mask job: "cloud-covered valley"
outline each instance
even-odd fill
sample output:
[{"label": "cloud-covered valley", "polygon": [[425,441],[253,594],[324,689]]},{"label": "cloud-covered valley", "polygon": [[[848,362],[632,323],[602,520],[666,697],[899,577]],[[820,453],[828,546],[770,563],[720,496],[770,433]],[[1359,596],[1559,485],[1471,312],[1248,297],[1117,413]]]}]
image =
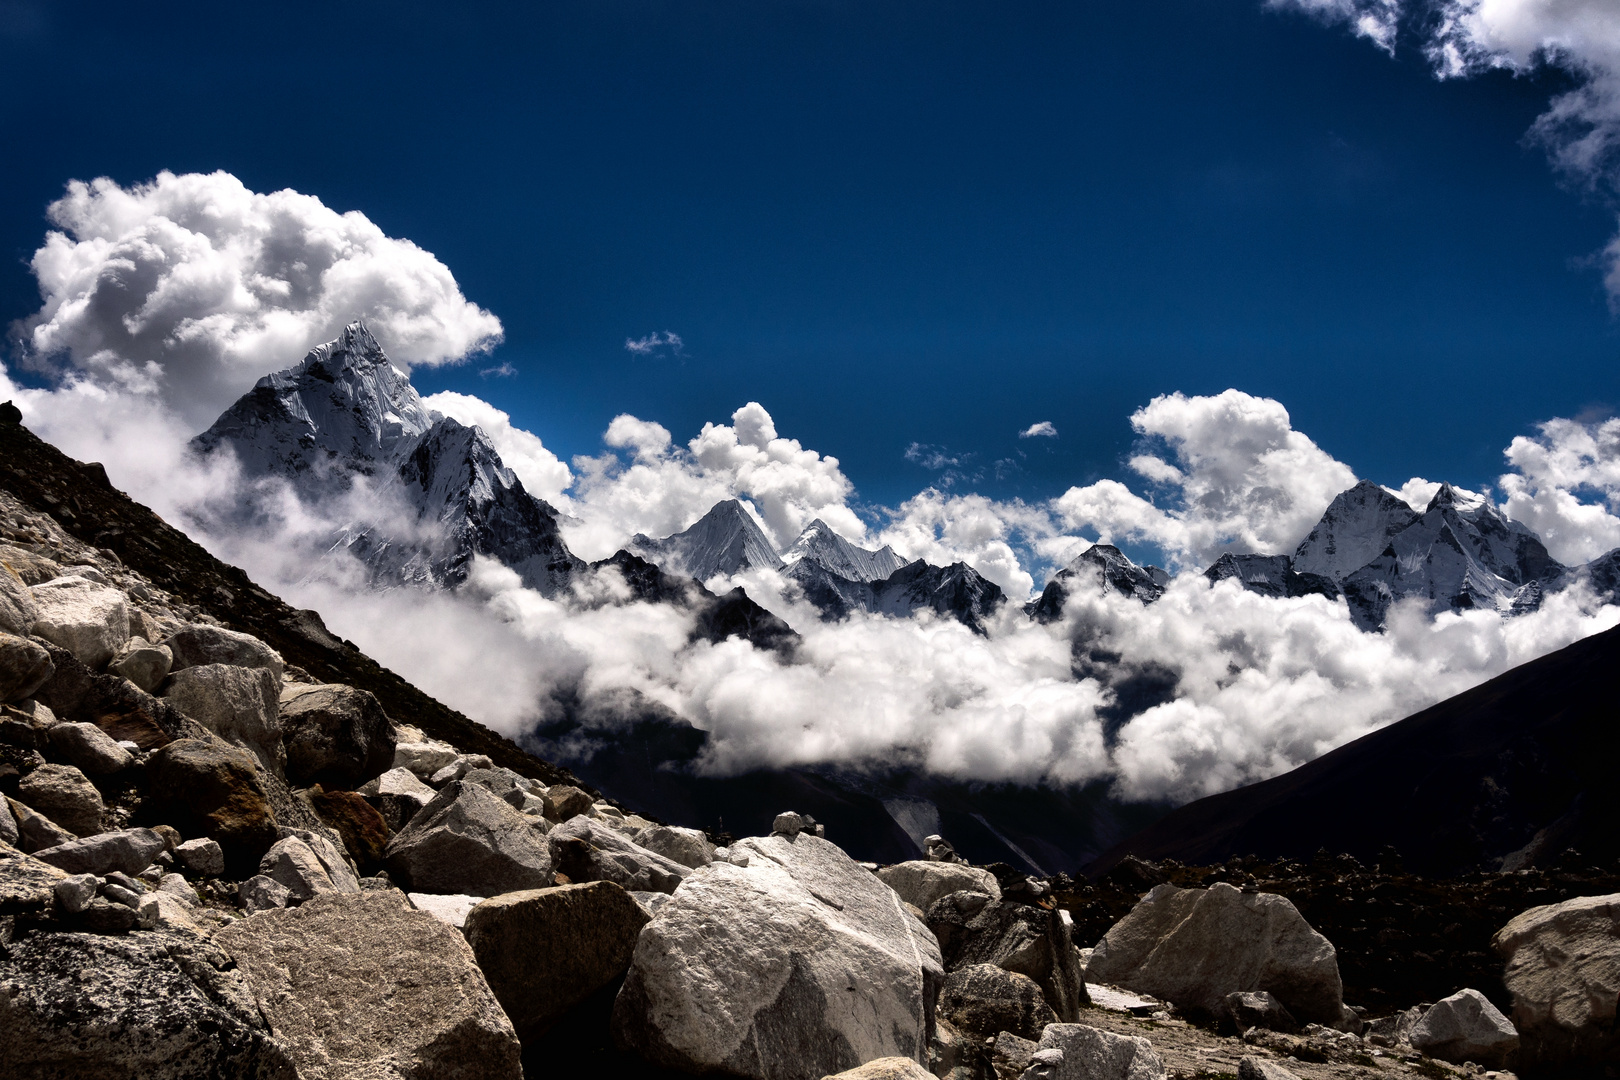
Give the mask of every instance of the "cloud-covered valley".
[{"label": "cloud-covered valley", "polygon": [[[721,500],[738,499],[779,553],[816,519],[850,542],[940,566],[964,562],[1010,597],[979,629],[926,610],[906,619],[859,610],[829,622],[783,574],[755,568],[705,583],[716,593],[738,586],[798,632],[791,651],[695,636],[692,606],[639,600],[613,566],[577,574],[567,588],[546,596],[494,559],[476,558],[459,589],[371,588],[365,568],[338,539],[360,521],[399,537],[431,532],[384,476],[365,477],[319,498],[281,479],[250,478],[228,454],[199,457],[187,443],[263,376],[291,366],[353,318],[363,318],[399,368],[464,360],[499,340],[499,320],[464,298],[448,268],[426,251],[296,192],[259,195],[221,174],[170,176],[128,190],[106,181],[72,185],[34,262],[42,307],[13,326],[12,376],[0,370],[0,400],[15,398],[31,428],[78,458],[104,462],[113,481],[296,605],[319,609],[330,626],[437,697],[517,737],[583,702],[645,702],[709,732],[700,768],[724,775],[763,766],[913,767],[961,779],[1062,784],[1107,780],[1124,799],[1188,799],[1279,773],[1520,663],[1620,622],[1580,580],[1513,618],[1486,609],[1430,612],[1414,601],[1395,604],[1381,633],[1359,629],[1344,598],[1266,596],[1201,572],[1225,552],[1291,554],[1357,473],[1293,427],[1285,404],[1232,389],[1214,396],[1161,395],[1128,418],[1138,442],[1118,475],[1039,501],[1007,501],[931,487],[890,508],[865,502],[835,456],[779,431],[765,403],[746,401],[693,432],[673,433],[655,417],[618,416],[603,430],[599,452],[564,462],[493,401],[452,392],[421,399],[425,409],[480,429],[527,490],[555,505],[568,548],[585,560],[605,559],[637,536],[662,537],[688,528]],[[1483,497],[1540,535],[1555,559],[1574,566],[1620,545],[1620,421],[1549,420],[1505,448],[1502,477]],[[1021,609],[1058,569],[1099,541],[1163,560],[1173,576],[1153,604],[1077,576],[1057,618],[1038,622]],[[1388,488],[1421,511],[1440,481],[1391,476]],[[620,724],[622,708],[582,711]]]}]

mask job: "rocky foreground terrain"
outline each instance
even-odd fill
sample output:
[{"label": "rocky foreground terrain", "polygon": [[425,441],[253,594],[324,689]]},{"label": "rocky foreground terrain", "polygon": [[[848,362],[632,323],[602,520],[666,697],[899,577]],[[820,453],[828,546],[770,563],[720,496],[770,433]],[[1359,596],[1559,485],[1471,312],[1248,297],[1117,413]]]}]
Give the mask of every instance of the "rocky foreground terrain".
[{"label": "rocky foreground terrain", "polygon": [[200,551],[108,486],[98,467],[67,462],[0,415],[0,868],[0,1077],[512,1078],[584,1071],[616,1076],[715,1073],[757,1078],[882,1077],[1271,1080],[1613,1071],[1620,978],[1620,898],[1615,874],[1572,853],[1554,869],[1430,881],[1404,873],[1393,851],[1372,868],[1326,853],[1306,864],[1234,860],[1203,869],[1127,858],[1096,883],[1030,878],[1005,865],[969,866],[938,836],[921,859],[883,867],[854,860],[808,815],[780,812],[768,835],[737,839],[669,825],[615,804],[421,694]]}]

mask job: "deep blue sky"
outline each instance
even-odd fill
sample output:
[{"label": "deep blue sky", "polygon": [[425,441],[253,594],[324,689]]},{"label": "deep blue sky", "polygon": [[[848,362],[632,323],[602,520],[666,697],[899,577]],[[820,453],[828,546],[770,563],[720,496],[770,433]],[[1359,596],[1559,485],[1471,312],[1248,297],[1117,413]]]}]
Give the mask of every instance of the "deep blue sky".
[{"label": "deep blue sky", "polygon": [[[1130,411],[1157,393],[1237,388],[1282,399],[1298,426],[1363,475],[1394,484],[1415,473],[1477,485],[1496,476],[1505,443],[1537,420],[1620,403],[1620,340],[1589,258],[1610,237],[1614,217],[1557,185],[1540,152],[1522,140],[1557,79],[1436,82],[1415,53],[1390,60],[1361,40],[1250,0],[991,4],[772,0],[421,5],[34,4],[0,0],[0,321],[33,311],[38,297],[24,263],[45,233],[44,209],[71,177],[138,182],[161,170],[229,170],[257,191],[294,187],[415,241],[446,261],[470,298],[501,316],[517,378],[482,381],[472,368],[419,374],[423,391],[454,387],[493,399],[563,455],[596,450],[607,420],[623,410],[665,423],[680,439],[752,398],[770,408],[781,431],[840,458],[866,500],[894,502],[923,487],[930,475],[902,455],[914,440],[993,460],[1029,450],[1023,472],[979,490],[1038,498],[1122,469]],[[622,341],[667,328],[685,337],[685,360],[637,360]],[[1061,439],[1018,442],[1016,429],[1051,419]]]}]

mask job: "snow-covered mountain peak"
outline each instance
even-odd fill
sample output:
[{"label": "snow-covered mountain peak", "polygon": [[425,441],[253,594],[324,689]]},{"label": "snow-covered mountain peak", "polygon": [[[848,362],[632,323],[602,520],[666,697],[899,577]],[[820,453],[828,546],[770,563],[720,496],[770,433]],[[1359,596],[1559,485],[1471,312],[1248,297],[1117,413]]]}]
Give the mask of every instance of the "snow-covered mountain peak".
[{"label": "snow-covered mountain peak", "polygon": [[638,534],[630,540],[629,549],[668,571],[683,573],[701,582],[719,575],[730,576],[749,569],[781,570],[784,565],[760,525],[737,499],[728,499],[718,503],[686,530],[661,539]]},{"label": "snow-covered mountain peak", "polygon": [[782,556],[782,561],[789,567],[808,560],[843,578],[856,582],[870,582],[884,579],[909,562],[886,545],[876,551],[859,547],[838,534],[819,518],[812,521]]},{"label": "snow-covered mountain peak", "polygon": [[1318,523],[1296,550],[1292,560],[1294,572],[1316,574],[1340,582],[1382,554],[1394,536],[1420,517],[1406,502],[1379,485],[1363,480],[1335,497]]}]

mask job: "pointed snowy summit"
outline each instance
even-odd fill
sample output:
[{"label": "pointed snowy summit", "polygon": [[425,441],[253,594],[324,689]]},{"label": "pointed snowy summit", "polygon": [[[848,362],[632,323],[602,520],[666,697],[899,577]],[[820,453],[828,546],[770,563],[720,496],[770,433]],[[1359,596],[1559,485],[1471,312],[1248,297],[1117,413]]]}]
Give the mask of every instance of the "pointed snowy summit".
[{"label": "pointed snowy summit", "polygon": [[638,534],[629,542],[629,549],[668,571],[685,574],[700,582],[707,581],[718,575],[733,575],[749,569],[782,570],[783,563],[761,527],[737,499],[728,499],[718,503],[686,530],[661,539]]},{"label": "pointed snowy summit", "polygon": [[871,582],[887,578],[910,561],[896,554],[888,544],[877,550],[864,549],[846,540],[819,518],[812,521],[783,555],[781,560],[791,568],[806,562],[813,563],[838,576],[853,582]]}]

